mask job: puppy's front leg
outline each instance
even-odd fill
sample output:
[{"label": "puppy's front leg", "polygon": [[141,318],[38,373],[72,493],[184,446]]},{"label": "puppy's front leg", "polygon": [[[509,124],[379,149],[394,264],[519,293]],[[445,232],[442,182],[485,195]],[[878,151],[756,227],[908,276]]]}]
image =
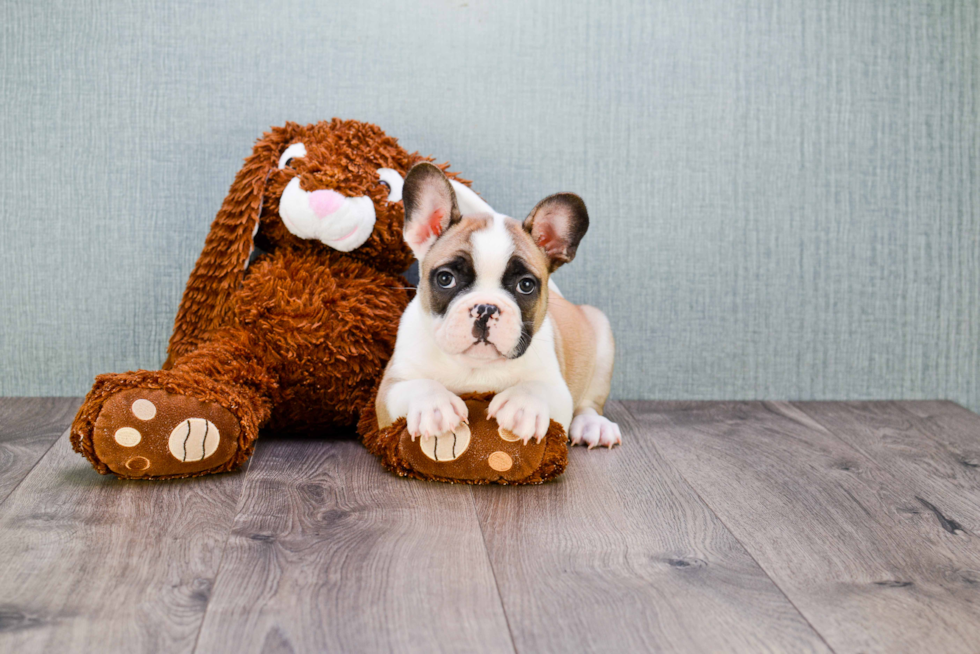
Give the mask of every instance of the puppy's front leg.
[{"label": "puppy's front leg", "polygon": [[511,387],[496,395],[490,403],[487,413],[488,417],[495,418],[499,426],[510,431],[523,440],[525,445],[533,436],[539,443],[547,433],[551,419],[556,419],[567,431],[572,411],[572,399],[566,385],[562,383],[526,382]]},{"label": "puppy's front leg", "polygon": [[465,403],[442,384],[434,380],[424,379],[395,382],[388,391],[386,397],[386,406],[392,419],[406,417],[408,431],[413,441],[420,435],[425,439],[454,430],[460,423],[468,419],[468,410]]}]

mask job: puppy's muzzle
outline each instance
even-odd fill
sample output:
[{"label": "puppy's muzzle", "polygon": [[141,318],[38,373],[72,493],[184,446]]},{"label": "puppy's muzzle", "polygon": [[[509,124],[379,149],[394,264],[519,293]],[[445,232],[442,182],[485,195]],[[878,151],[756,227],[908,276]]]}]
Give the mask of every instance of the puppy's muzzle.
[{"label": "puppy's muzzle", "polygon": [[512,351],[520,340],[522,332],[521,312],[518,306],[500,293],[490,293],[480,292],[457,297],[444,314],[435,321],[435,337],[439,347],[449,354],[462,354],[472,349],[467,355],[488,361],[503,356]]},{"label": "puppy's muzzle", "polygon": [[474,338],[479,342],[487,342],[487,338],[489,331],[488,323],[494,315],[499,315],[500,311],[498,306],[491,304],[479,304],[472,308],[470,312],[475,319],[472,332]]}]

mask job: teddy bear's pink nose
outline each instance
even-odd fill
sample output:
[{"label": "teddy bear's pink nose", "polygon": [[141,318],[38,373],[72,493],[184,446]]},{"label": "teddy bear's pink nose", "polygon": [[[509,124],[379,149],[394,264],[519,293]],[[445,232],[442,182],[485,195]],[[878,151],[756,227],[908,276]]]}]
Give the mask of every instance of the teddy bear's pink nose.
[{"label": "teddy bear's pink nose", "polygon": [[309,205],[316,215],[321,218],[336,211],[342,204],[345,198],[341,194],[331,190],[318,190],[309,194],[308,199]]}]

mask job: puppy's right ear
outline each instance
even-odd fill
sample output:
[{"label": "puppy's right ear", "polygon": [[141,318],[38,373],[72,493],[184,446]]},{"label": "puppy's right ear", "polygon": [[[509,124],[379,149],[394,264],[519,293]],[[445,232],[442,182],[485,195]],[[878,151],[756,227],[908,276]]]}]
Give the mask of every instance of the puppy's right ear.
[{"label": "puppy's right ear", "polygon": [[412,167],[405,179],[402,192],[404,205],[405,223],[403,232],[406,242],[420,261],[445,230],[460,220],[461,216],[453,188],[448,179],[441,169],[431,163],[423,162]]}]

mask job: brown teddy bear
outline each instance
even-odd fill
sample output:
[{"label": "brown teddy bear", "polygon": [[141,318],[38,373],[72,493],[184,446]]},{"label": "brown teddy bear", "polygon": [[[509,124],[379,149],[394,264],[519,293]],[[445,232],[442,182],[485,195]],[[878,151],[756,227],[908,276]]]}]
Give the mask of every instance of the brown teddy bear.
[{"label": "brown teddy bear", "polygon": [[494,393],[461,395],[468,408],[468,421],[460,424],[454,431],[438,437],[411,439],[404,416],[385,428],[379,428],[374,401],[363,408],[358,429],[368,450],[377,456],[385,468],[399,476],[452,483],[518,485],[539,484],[561,475],[567,464],[567,435],[559,423],[551,421],[544,439],[525,443],[517,436],[500,428],[496,421],[485,414]]},{"label": "brown teddy bear", "polygon": [[[393,350],[399,317],[411,298],[403,274],[414,259],[403,238],[402,179],[421,156],[407,152],[375,125],[336,119],[305,126],[293,123],[272,129],[257,141],[217,215],[183,295],[163,369],[99,375],[71,426],[72,445],[101,473],[137,478],[179,478],[233,470],[251,455],[261,426],[284,432],[327,433],[338,426],[354,426]],[[251,258],[255,246],[265,253]]]}]

